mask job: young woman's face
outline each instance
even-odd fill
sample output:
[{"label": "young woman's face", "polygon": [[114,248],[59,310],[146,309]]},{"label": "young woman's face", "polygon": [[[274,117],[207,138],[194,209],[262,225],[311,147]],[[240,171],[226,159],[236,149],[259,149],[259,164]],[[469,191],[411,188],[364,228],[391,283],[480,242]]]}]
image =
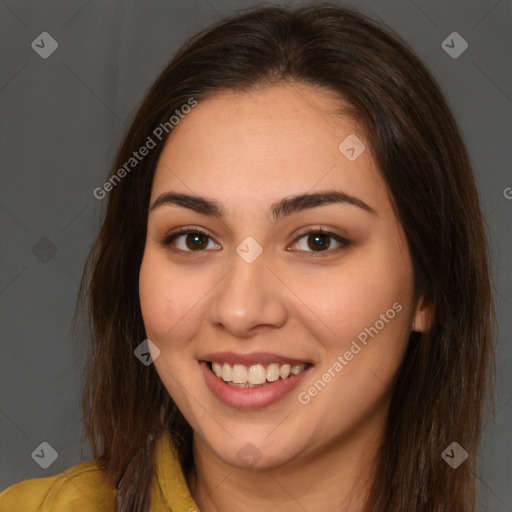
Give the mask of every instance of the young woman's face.
[{"label": "young woman's face", "polygon": [[[406,241],[363,133],[353,121],[333,114],[340,104],[333,97],[305,85],[279,85],[248,93],[225,92],[201,101],[175,126],[159,160],[152,188],[147,237],[140,273],[140,299],[147,337],[161,350],[154,363],[161,380],[195,432],[197,443],[230,466],[272,468],[293,460],[300,463],[342,444],[378,440],[386,417],[390,385],[403,356],[413,320],[420,331],[423,317],[413,301],[413,269]],[[199,196],[215,203],[222,214],[214,215],[197,200],[178,203],[165,193]],[[335,192],[339,201],[313,199],[294,203],[294,196]],[[183,230],[193,232],[173,238],[167,236]],[[290,206],[277,206],[284,200],[291,200]],[[354,135],[367,146],[363,150]]]}]

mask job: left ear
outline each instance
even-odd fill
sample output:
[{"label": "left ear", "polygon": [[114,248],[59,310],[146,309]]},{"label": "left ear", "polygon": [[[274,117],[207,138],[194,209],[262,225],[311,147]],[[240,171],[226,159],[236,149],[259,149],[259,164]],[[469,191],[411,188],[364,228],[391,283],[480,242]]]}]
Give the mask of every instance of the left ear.
[{"label": "left ear", "polygon": [[431,327],[432,319],[432,311],[431,304],[422,296],[419,300],[414,314],[412,330],[416,332],[423,332],[427,330]]}]

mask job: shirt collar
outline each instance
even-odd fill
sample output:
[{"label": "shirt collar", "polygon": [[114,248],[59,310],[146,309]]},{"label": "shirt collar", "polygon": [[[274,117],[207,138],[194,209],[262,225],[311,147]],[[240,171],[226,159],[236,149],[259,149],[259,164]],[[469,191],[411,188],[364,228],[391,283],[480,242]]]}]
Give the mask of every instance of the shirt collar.
[{"label": "shirt collar", "polygon": [[168,430],[165,430],[160,436],[157,443],[155,458],[156,481],[153,488],[151,511],[156,510],[163,510],[175,512],[199,512],[199,508],[192,497],[184,474],[179,461],[177,449]]}]

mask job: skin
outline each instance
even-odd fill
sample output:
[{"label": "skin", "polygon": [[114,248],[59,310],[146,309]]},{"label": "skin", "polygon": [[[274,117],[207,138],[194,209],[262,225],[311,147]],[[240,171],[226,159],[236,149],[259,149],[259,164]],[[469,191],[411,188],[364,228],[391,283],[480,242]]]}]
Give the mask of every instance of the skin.
[{"label": "skin", "polygon": [[[407,243],[362,130],[353,119],[335,113],[341,101],[326,91],[303,84],[279,84],[244,93],[221,92],[204,99],[174,128],[161,155],[154,178],[150,205],[163,192],[195,193],[219,201],[227,212],[223,221],[172,205],[163,205],[149,212],[145,250],[140,271],[140,300],[147,335],[162,351],[153,364],[167,389],[193,429],[195,469],[186,476],[192,495],[203,512],[276,509],[283,511],[361,510],[365,483],[371,476],[371,462],[381,441],[390,399],[390,385],[402,358],[413,321],[417,332],[426,329],[429,309],[422,299],[413,302],[414,273]],[[208,389],[197,361],[198,355],[216,351],[249,352],[265,351],[313,362],[315,367],[298,388],[274,405],[254,410],[233,409],[218,401]],[[269,205],[293,194],[316,192],[336,189],[361,199],[375,210],[375,215],[350,204],[331,204],[301,211],[275,222]],[[396,302],[403,308],[323,389],[306,404],[299,403],[298,392],[307,391],[350,346],[360,332],[373,325]],[[175,239],[173,248],[191,252],[188,256],[161,245],[160,238],[179,227],[198,228],[208,233],[202,254],[193,251],[193,235]],[[322,227],[351,241],[347,248],[329,237],[324,248],[314,252],[314,235],[297,236],[299,229]],[[337,148],[350,133],[366,143],[366,150],[354,161],[349,161]],[[236,253],[237,246],[249,235],[264,249],[261,255],[250,265]],[[256,446],[261,458],[254,467],[247,467],[236,455],[249,442]]]}]

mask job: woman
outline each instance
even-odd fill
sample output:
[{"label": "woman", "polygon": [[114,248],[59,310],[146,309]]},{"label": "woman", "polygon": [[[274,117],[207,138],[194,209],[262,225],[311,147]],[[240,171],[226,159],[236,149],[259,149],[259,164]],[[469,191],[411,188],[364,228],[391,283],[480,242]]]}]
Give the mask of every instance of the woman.
[{"label": "woman", "polygon": [[94,193],[109,198],[106,216],[83,273],[81,290],[87,296],[93,343],[83,402],[84,420],[95,458],[56,476],[17,483],[0,495],[0,510],[86,510],[157,510],[246,511],[266,509],[321,511],[473,511],[475,506],[475,466],[485,395],[491,388],[493,310],[485,232],[470,161],[452,114],[431,74],[399,37],[352,10],[325,4],[298,8],[264,7],[230,18],[198,34],[179,51],[148,92],[121,147],[108,181]]}]

